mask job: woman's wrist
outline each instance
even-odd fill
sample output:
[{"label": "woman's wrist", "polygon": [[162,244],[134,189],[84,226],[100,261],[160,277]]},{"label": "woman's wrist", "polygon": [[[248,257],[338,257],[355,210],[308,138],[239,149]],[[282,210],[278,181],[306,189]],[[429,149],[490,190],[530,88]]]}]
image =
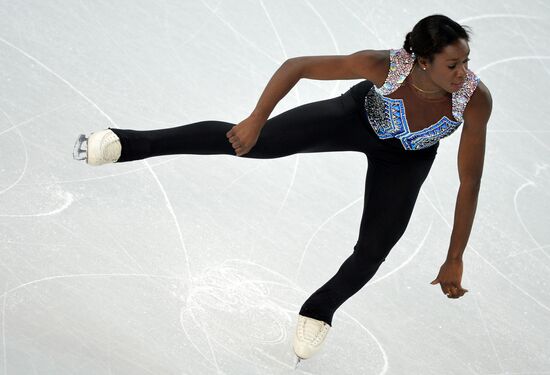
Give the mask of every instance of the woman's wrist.
[{"label": "woman's wrist", "polygon": [[269,115],[257,110],[254,110],[250,115],[249,117],[259,120],[266,121],[269,117]]}]

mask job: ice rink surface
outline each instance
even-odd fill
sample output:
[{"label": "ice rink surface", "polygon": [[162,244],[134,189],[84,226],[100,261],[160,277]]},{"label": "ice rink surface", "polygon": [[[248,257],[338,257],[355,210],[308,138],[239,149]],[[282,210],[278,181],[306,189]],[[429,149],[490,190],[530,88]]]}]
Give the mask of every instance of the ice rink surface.
[{"label": "ice rink surface", "polygon": [[[441,374],[550,374],[550,132],[548,124],[550,73],[550,3],[546,1],[267,1],[39,1],[1,1],[0,7],[0,375],[65,374]],[[437,285],[431,284],[447,254],[459,181],[456,158],[461,130],[441,141],[435,164],[421,191],[407,231],[370,282],[337,311],[323,351],[294,370],[291,344],[298,310],[307,297],[332,276],[354,248],[361,218],[367,158],[356,152],[311,153],[266,160],[238,158],[230,155],[172,155],[94,168],[72,159],[73,144],[78,134],[111,127],[145,130],[177,126],[204,120],[241,121],[250,113],[271,76],[286,59],[294,56],[347,54],[364,49],[401,48],[406,33],[423,17],[439,12],[473,28],[469,66],[493,92],[493,112],[488,128],[485,166],[474,226],[464,256],[463,286],[470,291],[460,299],[448,299]],[[300,81],[276,107],[272,116],[304,103],[339,96],[358,81]]]}]

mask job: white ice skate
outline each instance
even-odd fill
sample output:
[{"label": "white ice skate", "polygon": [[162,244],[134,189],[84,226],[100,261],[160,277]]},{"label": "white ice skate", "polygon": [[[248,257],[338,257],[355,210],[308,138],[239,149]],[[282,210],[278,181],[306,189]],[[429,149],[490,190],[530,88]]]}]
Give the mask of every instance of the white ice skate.
[{"label": "white ice skate", "polygon": [[294,350],[297,357],[296,367],[302,359],[307,359],[313,356],[321,347],[324,342],[329,330],[331,326],[323,321],[299,315],[298,316],[298,320],[293,345]]},{"label": "white ice skate", "polygon": [[121,145],[120,140],[116,134],[110,129],[106,129],[90,134],[88,138],[85,134],[80,134],[75,144],[73,152],[73,158],[76,160],[85,160],[89,165],[98,166],[103,164],[116,162],[120,158],[121,152]]}]

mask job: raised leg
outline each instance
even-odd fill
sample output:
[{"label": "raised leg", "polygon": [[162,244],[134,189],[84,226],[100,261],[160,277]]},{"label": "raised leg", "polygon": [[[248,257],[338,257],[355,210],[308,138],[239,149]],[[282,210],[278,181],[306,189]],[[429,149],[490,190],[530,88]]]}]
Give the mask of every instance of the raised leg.
[{"label": "raised leg", "polygon": [[[257,142],[250,152],[242,156],[250,158],[277,158],[299,153],[338,151],[363,151],[362,139],[368,135],[360,118],[360,109],[350,96],[343,94],[337,97],[305,104],[291,109],[269,119],[264,126]],[[169,154],[198,154],[202,155],[219,154],[235,155],[235,152],[225,134],[236,124],[220,121],[202,121],[172,128],[141,131],[135,130],[111,128],[121,140],[122,153],[117,162],[122,162]]]}]

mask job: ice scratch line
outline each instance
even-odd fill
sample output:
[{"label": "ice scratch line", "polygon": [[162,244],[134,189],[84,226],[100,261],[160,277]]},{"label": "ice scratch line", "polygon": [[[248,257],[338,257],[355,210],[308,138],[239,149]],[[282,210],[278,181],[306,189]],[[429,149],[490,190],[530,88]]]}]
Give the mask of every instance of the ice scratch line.
[{"label": "ice scratch line", "polygon": [[333,214],[328,217],[314,232],[309,239],[303,251],[294,277],[292,282],[296,282],[298,277],[307,251],[309,246],[316,235],[322,228],[336,216],[350,207],[354,205],[358,202],[364,199],[363,195],[340,209]]},{"label": "ice scratch line", "polygon": [[383,367],[379,375],[385,375],[387,372],[389,368],[389,363],[387,355],[382,345],[375,335],[369,330],[360,322],[355,318],[348,313],[344,311],[343,310],[343,314],[353,321],[369,335],[374,341],[382,354],[383,362],[384,362]]},{"label": "ice scratch line", "polygon": [[477,294],[473,295],[476,307],[481,319],[483,326],[484,330],[489,341],[493,352],[497,360],[497,362],[501,370],[502,371],[503,371],[503,367],[500,359],[498,355],[498,351],[496,348],[492,337],[487,326],[482,309],[480,308],[478,299]]},{"label": "ice scratch line", "polygon": [[384,45],[386,43],[379,38],[378,33],[375,27],[371,27],[368,23],[364,22],[357,14],[358,14],[357,9],[351,10],[345,3],[340,0],[337,0],[340,6],[344,9],[354,18],[368,31],[374,36],[375,36],[380,44],[380,45]]},{"label": "ice scratch line", "polygon": [[502,63],[513,61],[529,60],[538,59],[550,59],[550,56],[538,55],[532,55],[530,56],[516,56],[498,60],[494,61],[479,68],[476,71],[478,74],[485,70]]},{"label": "ice scratch line", "polygon": [[[23,169],[14,183],[9,186],[3,190],[0,190],[0,195],[10,190],[17,185],[18,185],[26,173],[28,166],[29,159],[28,150],[26,146],[25,141],[21,132],[17,129],[16,132],[21,140],[25,157],[25,160]],[[4,111],[0,109],[0,110],[8,120],[11,124],[12,122]]]},{"label": "ice scratch line", "polygon": [[229,28],[233,33],[244,41],[254,49],[259,52],[266,57],[275,64],[280,64],[280,61],[274,58],[260,48],[245,36],[233,27],[231,23],[219,15],[217,11],[215,12],[206,4],[204,0],[201,0],[204,6],[211,12]]},{"label": "ice scratch line", "polygon": [[[336,39],[328,24],[324,18],[310,2],[309,0],[304,0],[305,2],[319,19],[324,28],[326,29],[331,39],[335,49],[337,55],[341,53]],[[336,81],[331,92],[331,96],[332,96],[336,95],[339,90],[339,85],[340,81]]]},{"label": "ice scratch line", "polygon": [[[525,224],[519,211],[518,206],[518,202],[517,202],[520,191],[529,186],[536,186],[535,182],[523,176],[511,166],[508,166],[508,169],[512,170],[516,174],[527,181],[523,184],[515,191],[513,200],[514,204],[514,209],[521,226],[535,244],[540,248],[541,244],[536,240]],[[548,258],[550,258],[550,255],[543,251],[541,252]]]},{"label": "ice scratch line", "polygon": [[[519,32],[526,45],[529,46],[530,50],[535,53],[537,52],[537,48],[534,47],[532,42],[531,41],[531,37],[527,37],[524,32],[520,31],[521,30],[525,27],[519,24],[517,18],[519,17],[512,17],[513,21],[516,26],[516,32]],[[544,69],[547,74],[549,74],[550,73],[547,67],[548,64],[541,63],[543,62],[539,60],[540,66],[543,70]],[[504,6],[508,11],[509,7],[507,4],[504,4]]]},{"label": "ice scratch line", "polygon": [[59,79],[72,89],[78,94],[95,108],[110,121],[114,124],[114,122],[111,117],[100,108],[94,101],[89,98],[82,92],[64,78],[51,69],[36,58],[26,52],[13,44],[0,37],[0,41],[6,45],[16,50],[34,62],[53,75]]},{"label": "ice scratch line", "polygon": [[298,166],[300,161],[300,155],[296,153],[295,157],[293,169],[291,178],[287,190],[283,199],[276,213],[276,217],[279,217],[280,214],[287,201],[291,191],[293,188],[295,181],[297,173]]},{"label": "ice scratch line", "polygon": [[[113,178],[131,174],[149,169],[145,166],[143,167],[138,167],[124,172],[108,174],[103,176],[87,178],[78,179],[70,180],[61,180],[53,182],[43,182],[23,184],[19,184],[19,186],[46,186],[64,184],[85,182],[96,181],[109,178]],[[151,164],[151,166],[154,167],[169,163],[175,160],[181,159],[183,156],[176,156],[178,157],[168,158]]]},{"label": "ice scratch line", "polygon": [[220,370],[210,344],[209,344],[212,356],[212,358],[208,358],[202,351],[195,343],[190,334],[188,333],[183,320],[185,313],[188,313],[196,324],[201,330],[204,335],[208,336],[205,330],[196,319],[190,308],[189,310],[186,308],[181,310],[180,315],[180,326],[191,344],[200,355],[217,370],[219,374]]},{"label": "ice scratch line", "polygon": [[13,123],[9,118],[7,114],[2,110],[0,109],[4,115],[8,120],[12,126],[0,132],[0,136],[1,135],[15,129],[19,128],[19,127],[27,124],[37,119],[45,116],[55,112],[61,109],[68,107],[68,104],[63,104],[59,106],[47,111],[40,113],[29,118],[17,124],[13,124]]},{"label": "ice scratch line", "polygon": [[541,20],[545,18],[543,17],[538,17],[520,14],[485,14],[483,15],[475,16],[464,18],[456,21],[459,23],[463,23],[485,19],[492,18],[514,18],[533,19],[537,19]]},{"label": "ice scratch line", "polygon": [[545,245],[543,246],[539,246],[525,250],[512,254],[510,254],[497,260],[499,262],[503,261],[504,260],[518,256],[528,254],[537,251],[545,249],[550,248],[550,245]]},{"label": "ice scratch line", "polygon": [[[291,191],[292,191],[295,181],[300,160],[300,155],[296,154],[294,159],[294,165],[292,175],[286,192],[284,197],[277,210],[275,217],[279,217],[282,210],[285,206]],[[260,4],[261,5],[278,42],[282,51],[285,60],[289,58],[285,48],[279,33],[273,22],[273,21],[262,0],[259,0]],[[294,91],[294,95],[298,104],[301,102],[301,97],[297,88]]]},{"label": "ice scratch line", "polygon": [[[4,298],[3,302],[2,311],[2,330],[3,346],[4,370],[4,374],[6,375],[8,374],[7,369],[7,357],[5,328],[5,313],[6,315],[5,309],[7,301],[7,298]],[[5,287],[4,295],[6,295],[8,286],[8,282],[6,282]]]},{"label": "ice scratch line", "polygon": [[192,277],[191,270],[188,253],[184,241],[183,236],[180,225],[172,205],[164,188],[158,177],[151,167],[148,161],[143,160],[145,164],[151,173],[153,177],[157,183],[165,200],[165,203],[168,210],[173,219],[183,251],[185,259],[185,262],[187,270],[187,281]]},{"label": "ice scratch line", "polygon": [[217,198],[220,199],[218,198],[226,192],[226,191],[231,189],[233,185],[237,183],[237,182],[253,172],[261,168],[261,165],[258,165],[258,166],[244,172],[240,175],[235,178],[220,191]]},{"label": "ice scratch line", "polygon": [[0,215],[0,217],[39,217],[50,216],[58,214],[66,209],[74,202],[74,195],[68,192],[63,192],[64,194],[65,201],[62,206],[52,211],[43,213],[33,214],[24,214],[4,215]]},{"label": "ice scratch line", "polygon": [[331,39],[337,54],[341,54],[335,37],[324,17],[319,13],[313,4],[308,0],[304,0],[305,2],[319,19],[321,22],[323,26],[327,31]]},{"label": "ice scratch line", "polygon": [[35,280],[21,284],[3,293],[0,298],[7,296],[8,294],[25,287],[47,281],[66,278],[96,277],[150,277],[167,279],[172,280],[181,280],[184,278],[173,276],[159,275],[147,274],[125,273],[111,273],[101,274],[72,274],[51,276],[40,279]]}]

